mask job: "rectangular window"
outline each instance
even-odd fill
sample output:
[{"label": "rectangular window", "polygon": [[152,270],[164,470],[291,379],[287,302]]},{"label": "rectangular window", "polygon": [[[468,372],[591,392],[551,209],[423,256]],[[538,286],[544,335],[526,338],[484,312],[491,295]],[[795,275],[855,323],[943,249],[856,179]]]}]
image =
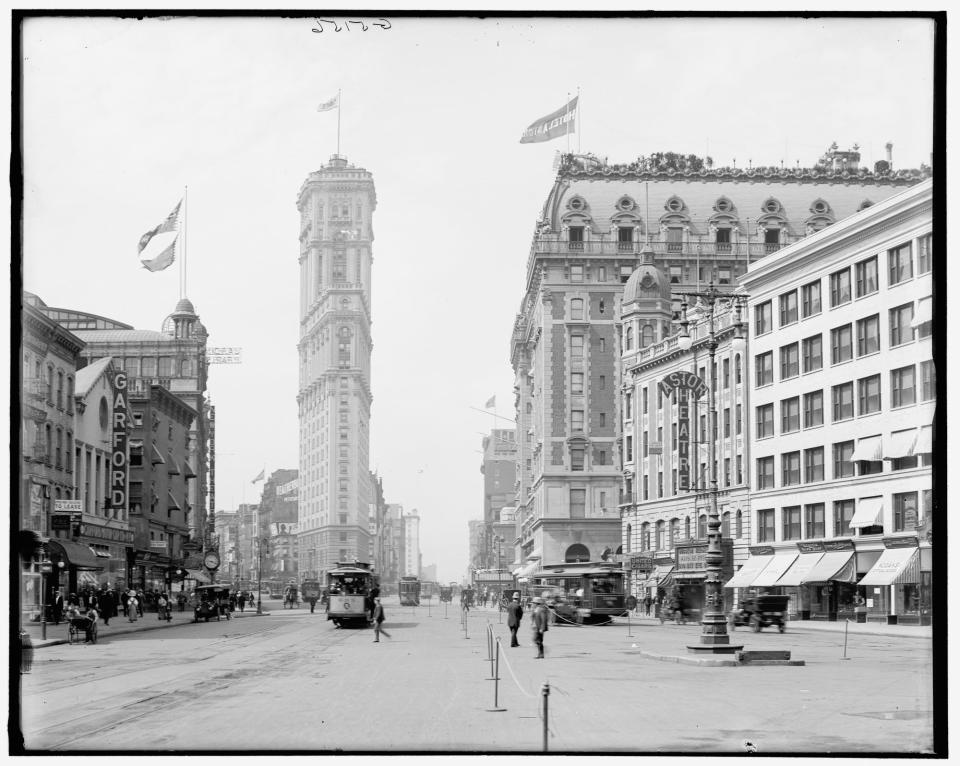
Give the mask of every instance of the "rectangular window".
[{"label": "rectangular window", "polygon": [[738,484],[742,484],[743,482],[742,459],[742,455],[737,454],[736,459],[736,479]]},{"label": "rectangular window", "polygon": [[791,324],[797,321],[798,317],[798,311],[797,292],[794,290],[779,296],[780,322],[781,327]]},{"label": "rectangular window", "polygon": [[584,412],[581,410],[573,410],[571,413],[571,429],[574,431],[583,431],[584,423]]},{"label": "rectangular window", "polygon": [[856,295],[858,298],[878,291],[878,264],[877,257],[875,256],[855,264]]},{"label": "rectangular window", "polygon": [[600,375],[598,385],[600,390],[605,390],[605,384],[606,376],[604,375]]},{"label": "rectangular window", "polygon": [[[898,471],[916,468],[918,464],[918,455],[906,456],[891,459],[891,471]],[[916,429],[909,429],[905,431],[893,432],[891,437],[894,442],[912,440],[916,437]]]},{"label": "rectangular window", "polygon": [[736,434],[739,435],[742,433],[742,405],[737,403],[735,413],[736,411]]},{"label": "rectangular window", "polygon": [[917,522],[917,506],[918,496],[917,492],[893,493],[893,531],[897,532],[912,531],[916,530]]},{"label": "rectangular window", "polygon": [[788,379],[799,375],[799,344],[793,343],[780,347],[781,380]]},{"label": "rectangular window", "polygon": [[888,251],[889,277],[889,284],[893,286],[913,277],[911,243],[906,244]]},{"label": "rectangular window", "polygon": [[[645,386],[641,389],[642,391],[642,414],[648,414],[648,407],[649,401],[648,390]],[[629,393],[627,396],[630,397]]]},{"label": "rectangular window", "polygon": [[570,514],[571,518],[584,518],[585,514],[585,501],[586,489],[571,489],[569,497],[570,501]]},{"label": "rectangular window", "polygon": [[671,284],[680,284],[682,280],[682,267],[678,265],[671,265],[669,268],[669,280]]},{"label": "rectangular window", "polygon": [[862,356],[874,353],[880,350],[880,320],[879,315],[874,315],[857,321],[857,355]]},{"label": "rectangular window", "polygon": [[605,352],[605,339],[603,338],[599,338],[599,350],[601,353]]},{"label": "rectangular window", "polygon": [[802,340],[803,372],[806,373],[818,370],[822,368],[822,336],[818,334]]},{"label": "rectangular window", "polygon": [[932,268],[932,235],[928,234],[918,238],[917,274],[921,274],[930,272]]},{"label": "rectangular window", "polygon": [[814,282],[808,284],[801,287],[801,303],[802,317],[807,317],[821,313],[821,284],[819,279]]},{"label": "rectangular window", "polygon": [[880,374],[867,377],[858,380],[858,411],[860,415],[869,414],[880,410]]},{"label": "rectangular window", "polygon": [[914,307],[912,302],[895,308],[889,310],[890,343],[891,347],[906,343],[914,340],[914,330],[911,325],[914,313]]},{"label": "rectangular window", "polygon": [[666,229],[666,236],[667,248],[668,252],[682,252],[682,245],[683,229],[680,227],[673,226]]},{"label": "rectangular window", "polygon": [[806,483],[824,481],[824,448],[821,446],[804,450],[804,479]]},{"label": "rectangular window", "polygon": [[773,352],[770,351],[765,353],[757,355],[755,359],[756,363],[756,387],[773,384]]},{"label": "rectangular window", "polygon": [[851,440],[833,444],[833,459],[834,465],[833,478],[837,479],[851,477],[855,475],[854,466],[852,460],[854,449],[854,441]]},{"label": "rectangular window", "polygon": [[809,539],[825,538],[825,505],[822,503],[817,503],[804,506],[805,525],[805,537]]},{"label": "rectangular window", "polygon": [[601,412],[600,414],[599,412],[599,426],[603,428],[606,424],[605,413]]},{"label": "rectangular window", "polygon": [[729,487],[731,478],[730,469],[730,458],[724,458],[724,486]]},{"label": "rectangular window", "polygon": [[142,375],[145,377],[152,377],[156,375],[157,363],[156,358],[150,357],[146,357],[142,359]]},{"label": "rectangular window", "polygon": [[583,358],[583,345],[584,339],[583,335],[571,335],[571,358]]},{"label": "rectangular window", "polygon": [[936,395],[936,390],[935,369],[933,361],[925,361],[920,363],[921,391],[921,401],[930,401],[935,399]]},{"label": "rectangular window", "polygon": [[757,542],[775,542],[775,514],[774,509],[757,510]]},{"label": "rectangular window", "polygon": [[[731,280],[731,272],[730,268],[719,267],[718,270],[718,284],[723,285],[730,284]],[[719,248],[723,245],[718,245]]]},{"label": "rectangular window", "polygon": [[568,241],[570,245],[570,249],[583,249],[582,244],[584,240],[584,226],[570,226],[568,229]]},{"label": "rectangular window", "polygon": [[579,298],[571,299],[570,307],[571,315],[571,320],[583,320],[584,316],[584,300]]},{"label": "rectangular window", "polygon": [[783,540],[797,540],[801,538],[801,510],[800,506],[790,506],[782,508],[782,520]]},{"label": "rectangular window", "polygon": [[801,483],[800,451],[785,453],[781,454],[782,474],[782,486],[796,485]]},{"label": "rectangular window", "polygon": [[914,404],[916,400],[915,369],[913,365],[891,371],[891,407],[900,407]]},{"label": "rectangular window", "polygon": [[723,429],[724,437],[726,438],[730,436],[731,426],[731,413],[730,408],[724,408],[723,413]]},{"label": "rectangular window", "polygon": [[774,488],[774,458],[772,456],[757,459],[757,488],[761,489]]},{"label": "rectangular window", "polygon": [[583,389],[584,373],[580,372],[571,373],[571,394],[579,395],[583,395]]},{"label": "rectangular window", "polygon": [[724,358],[722,362],[722,385],[724,389],[728,389],[730,384],[730,362],[729,358]]},{"label": "rectangular window", "polygon": [[847,419],[852,418],[854,414],[853,391],[853,382],[832,386],[833,422],[836,422]]},{"label": "rectangular window", "polygon": [[853,354],[852,339],[852,326],[849,324],[835,328],[831,330],[831,348],[832,352],[831,359],[832,364],[838,364],[852,359]]},{"label": "rectangular window", "polygon": [[571,447],[571,471],[584,471],[584,447]]},{"label": "rectangular window", "polygon": [[850,272],[849,268],[845,268],[830,275],[831,295],[831,307],[835,307],[850,302],[851,298],[851,293]]},{"label": "rectangular window", "polygon": [[786,399],[780,401],[781,416],[781,433],[783,434],[800,430],[800,415],[799,396]]},{"label": "rectangular window", "polygon": [[599,267],[597,270],[597,281],[602,282],[606,281],[606,267]]},{"label": "rectangular window", "polygon": [[628,463],[633,461],[633,438],[631,435],[627,435],[626,440],[626,458]]},{"label": "rectangular window", "polygon": [[761,335],[772,331],[772,304],[770,300],[755,306],[755,335]]},{"label": "rectangular window", "polygon": [[835,501],[833,505],[834,513],[834,537],[847,537],[853,535],[853,531],[850,525],[854,514],[855,506],[855,501],[851,499],[847,500]]},{"label": "rectangular window", "polygon": [[809,428],[823,425],[823,398],[822,389],[804,394],[804,428]]}]

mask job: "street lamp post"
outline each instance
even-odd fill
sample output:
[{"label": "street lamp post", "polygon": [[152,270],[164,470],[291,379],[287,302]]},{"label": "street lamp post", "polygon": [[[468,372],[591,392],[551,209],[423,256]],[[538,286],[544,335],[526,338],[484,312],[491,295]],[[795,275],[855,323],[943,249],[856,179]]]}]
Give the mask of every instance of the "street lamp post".
[{"label": "street lamp post", "polygon": [[257,601],[257,614],[262,616],[262,605],[261,600],[262,596],[261,592],[262,574],[262,550],[263,540],[258,536],[255,540],[257,544],[257,564],[257,580],[258,584]]},{"label": "street lamp post", "polygon": [[715,360],[718,345],[715,322],[716,302],[723,297],[733,301],[736,346],[742,343],[742,325],[740,321],[740,299],[745,296],[733,296],[719,292],[711,281],[705,292],[679,293],[685,298],[682,306],[681,333],[678,346],[684,351],[692,348],[692,340],[689,334],[686,297],[702,298],[708,310],[708,337],[705,343],[709,354],[709,384],[707,388],[708,399],[709,485],[710,504],[707,526],[707,541],[704,610],[701,622],[700,645],[687,647],[693,653],[732,653],[743,646],[730,646],[726,619],[722,609],[723,601],[721,577],[722,552],[721,547],[721,524],[718,505],[717,449],[715,433],[717,435],[716,380]]}]

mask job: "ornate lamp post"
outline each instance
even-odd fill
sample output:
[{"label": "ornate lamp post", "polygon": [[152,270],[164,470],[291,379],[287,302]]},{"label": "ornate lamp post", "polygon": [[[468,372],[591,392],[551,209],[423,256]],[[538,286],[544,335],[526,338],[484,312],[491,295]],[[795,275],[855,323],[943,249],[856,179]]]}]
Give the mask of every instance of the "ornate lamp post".
[{"label": "ornate lamp post", "polygon": [[706,291],[679,293],[685,298],[682,307],[681,332],[678,343],[680,349],[686,351],[692,347],[693,341],[689,334],[686,297],[700,298],[707,309],[708,325],[708,336],[705,344],[709,353],[709,384],[707,388],[708,401],[709,483],[710,504],[707,525],[707,541],[704,611],[701,623],[700,645],[687,647],[694,653],[731,653],[743,647],[730,645],[726,619],[722,609],[723,601],[722,586],[720,573],[722,560],[721,541],[721,525],[718,506],[717,448],[715,434],[717,434],[716,381],[715,359],[718,345],[715,322],[716,303],[722,298],[732,301],[734,312],[733,323],[736,331],[733,346],[736,351],[743,346],[740,300],[745,297],[741,294],[730,295],[717,291],[712,281]]},{"label": "ornate lamp post", "polygon": [[267,540],[256,537],[255,541],[257,545],[257,581],[258,585],[257,598],[257,614],[262,615],[261,591],[262,575],[262,549],[263,543]]}]

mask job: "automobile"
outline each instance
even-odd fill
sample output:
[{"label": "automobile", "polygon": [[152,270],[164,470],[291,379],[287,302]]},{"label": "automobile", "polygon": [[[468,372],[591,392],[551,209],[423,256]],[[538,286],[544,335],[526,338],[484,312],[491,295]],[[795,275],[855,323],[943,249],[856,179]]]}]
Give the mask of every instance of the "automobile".
[{"label": "automobile", "polygon": [[194,622],[199,622],[201,618],[207,623],[213,616],[219,621],[223,615],[229,620],[231,616],[230,598],[231,586],[227,584],[199,585],[194,592],[196,603],[194,610]]},{"label": "automobile", "polygon": [[759,632],[762,628],[775,625],[782,634],[785,630],[785,617],[787,610],[789,597],[784,595],[771,595],[767,594],[744,599],[741,603],[739,609],[733,613],[733,625],[749,626],[754,632]]}]

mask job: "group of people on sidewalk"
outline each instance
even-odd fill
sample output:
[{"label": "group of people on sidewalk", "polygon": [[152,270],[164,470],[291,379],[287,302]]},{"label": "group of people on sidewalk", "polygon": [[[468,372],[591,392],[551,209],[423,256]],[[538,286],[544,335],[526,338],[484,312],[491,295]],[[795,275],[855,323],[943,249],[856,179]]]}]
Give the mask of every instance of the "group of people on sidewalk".
[{"label": "group of people on sidewalk", "polygon": [[145,609],[157,612],[161,620],[176,602],[179,611],[183,611],[188,598],[182,592],[174,596],[163,591],[153,590],[146,592],[139,590],[116,591],[111,587],[81,590],[79,594],[71,592],[65,599],[62,592],[57,592],[52,601],[50,609],[51,621],[56,625],[79,614],[87,616],[94,610],[98,618],[103,620],[104,625],[109,625],[110,618],[118,618],[121,614],[132,622],[143,616]]},{"label": "group of people on sidewalk", "polygon": [[[533,639],[537,649],[536,658],[544,658],[544,633],[548,631],[549,613],[541,597],[535,597],[532,602],[533,608],[531,619],[533,631]],[[511,636],[511,647],[518,647],[517,633],[524,613],[521,603],[519,593],[515,593],[511,602],[507,607],[507,623]]]}]

